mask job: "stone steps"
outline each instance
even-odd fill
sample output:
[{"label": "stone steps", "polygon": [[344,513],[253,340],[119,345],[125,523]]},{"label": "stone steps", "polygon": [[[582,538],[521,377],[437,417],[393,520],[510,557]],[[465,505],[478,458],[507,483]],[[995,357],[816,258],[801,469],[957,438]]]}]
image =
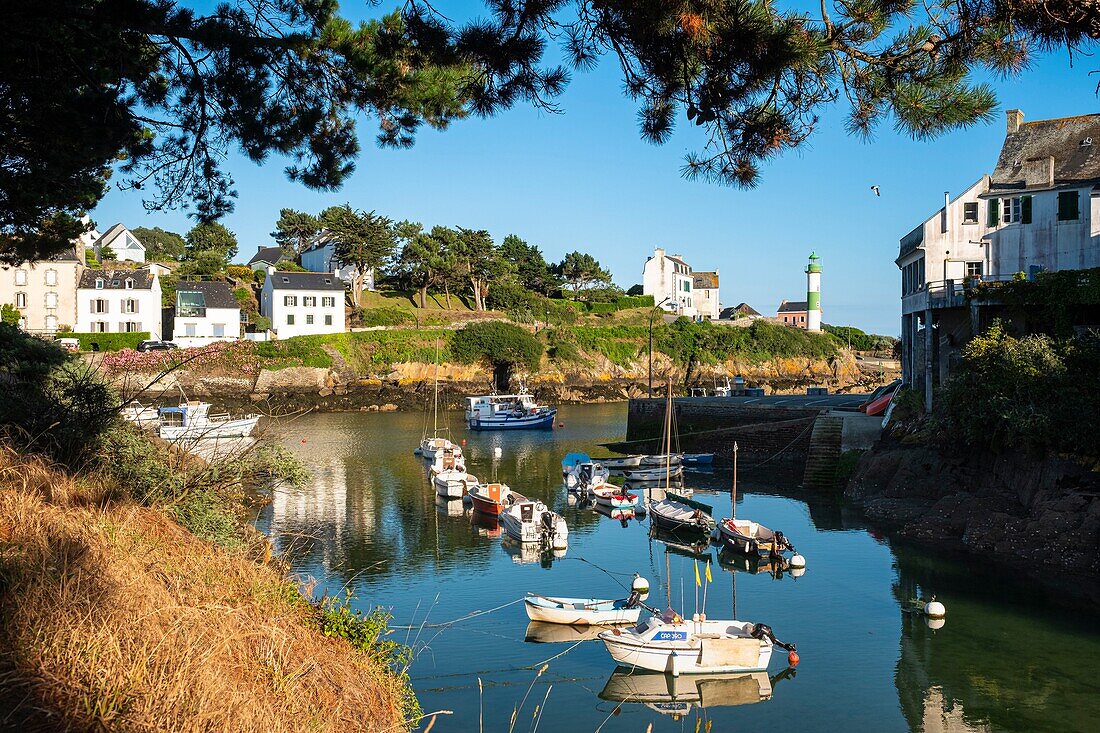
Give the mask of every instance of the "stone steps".
[{"label": "stone steps", "polygon": [[832,489],[836,487],[838,466],[841,450],[843,419],[838,417],[831,417],[822,415],[816,419],[812,430],[803,481],[804,487],[816,489]]}]

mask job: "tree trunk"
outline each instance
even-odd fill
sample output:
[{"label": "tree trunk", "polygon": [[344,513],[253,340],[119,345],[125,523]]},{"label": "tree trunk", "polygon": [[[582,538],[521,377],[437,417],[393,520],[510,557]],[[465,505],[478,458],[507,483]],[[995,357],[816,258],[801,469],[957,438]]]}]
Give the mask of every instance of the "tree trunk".
[{"label": "tree trunk", "polygon": [[444,286],[447,309],[450,310],[451,308],[451,295],[449,289],[449,281],[444,281]]},{"label": "tree trunk", "polygon": [[480,296],[480,288],[478,278],[470,278],[471,288],[473,295],[475,310],[482,311],[483,309]]},{"label": "tree trunk", "polygon": [[428,287],[428,283],[424,282],[420,289],[420,305],[422,309],[426,309],[426,300]]},{"label": "tree trunk", "polygon": [[364,280],[365,280],[365,273],[358,267],[352,279],[351,288],[351,299],[353,306],[357,308],[360,306]]}]

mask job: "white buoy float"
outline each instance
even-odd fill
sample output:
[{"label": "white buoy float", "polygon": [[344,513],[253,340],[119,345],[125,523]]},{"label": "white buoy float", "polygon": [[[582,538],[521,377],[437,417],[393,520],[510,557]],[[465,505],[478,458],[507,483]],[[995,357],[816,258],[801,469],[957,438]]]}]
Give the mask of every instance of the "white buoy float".
[{"label": "white buoy float", "polygon": [[943,619],[947,613],[944,605],[933,597],[933,599],[924,605],[924,614],[930,619]]},{"label": "white buoy float", "polygon": [[632,583],[631,589],[639,594],[641,600],[644,601],[648,599],[650,590],[650,585],[649,580],[641,576],[636,576]]},{"label": "white buoy float", "polygon": [[498,446],[494,448],[494,457],[498,459],[502,457],[502,449]]},{"label": "white buoy float", "polygon": [[795,554],[790,558],[789,564],[792,569],[804,569],[806,566],[806,559],[800,554]]}]

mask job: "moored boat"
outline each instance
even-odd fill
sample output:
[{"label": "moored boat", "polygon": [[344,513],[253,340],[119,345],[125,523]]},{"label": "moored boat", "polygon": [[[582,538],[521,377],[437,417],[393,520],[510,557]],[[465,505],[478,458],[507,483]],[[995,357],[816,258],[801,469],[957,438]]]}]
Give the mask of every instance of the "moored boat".
[{"label": "moored boat", "polygon": [[575,643],[580,641],[595,640],[605,627],[589,625],[579,625],[575,626],[537,621],[529,621],[525,634],[525,641],[531,643]]},{"label": "moored boat", "polygon": [[455,448],[455,444],[450,440],[444,437],[438,436],[425,436],[421,441],[418,449],[420,455],[429,460],[434,460],[442,451]]},{"label": "moored boat", "polygon": [[632,482],[661,482],[667,480],[675,480],[681,478],[683,474],[683,465],[673,465],[668,467],[630,469],[622,471],[622,475],[628,480]]},{"label": "moored boat", "polygon": [[632,508],[638,503],[638,496],[613,485],[607,484],[590,489],[590,493],[594,496],[597,503],[615,509],[625,509]]},{"label": "moored boat", "polygon": [[467,426],[472,430],[500,430],[523,429],[552,428],[558,409],[536,403],[532,395],[525,393],[509,395],[485,395],[466,398],[467,404],[465,415]]},{"label": "moored boat", "polygon": [[149,428],[154,426],[160,421],[159,408],[151,406],[147,407],[136,401],[132,401],[121,408],[119,414],[122,418],[142,428]]},{"label": "moored boat", "polygon": [[471,487],[468,494],[476,511],[492,516],[496,516],[506,507],[510,506],[518,501],[528,501],[527,497],[512,490],[506,484],[498,483],[487,483],[485,484],[477,484]]},{"label": "moored boat", "polygon": [[714,453],[684,453],[682,459],[682,464],[689,466],[708,466],[713,464],[714,460]]},{"label": "moored boat", "polygon": [[682,677],[648,671],[637,671],[629,667],[617,667],[599,694],[600,699],[614,702],[642,704],[662,714],[678,717],[686,715],[694,708],[708,708],[749,704],[770,700],[773,690],[772,679],[764,672],[697,675]]},{"label": "moored boat", "polygon": [[668,465],[676,466],[681,464],[684,454],[680,453],[664,453],[662,454],[648,455],[642,456],[640,463],[640,467],[664,467]]},{"label": "moored boat", "polygon": [[611,471],[620,471],[640,467],[643,455],[629,455],[621,457],[603,457],[592,459],[600,463]]},{"label": "moored boat", "polygon": [[477,478],[467,472],[461,449],[456,446],[452,446],[441,450],[437,455],[430,472],[437,492],[440,496],[451,498],[462,498],[477,484]]},{"label": "moored boat", "polygon": [[782,532],[772,530],[756,522],[745,519],[727,518],[718,523],[718,538],[725,549],[731,552],[767,557],[786,551],[794,552],[794,548]]},{"label": "moored boat", "polygon": [[642,607],[636,603],[631,606],[630,599],[620,600],[584,598],[554,598],[528,593],[525,598],[525,609],[530,620],[549,623],[571,625],[617,625],[637,623]]},{"label": "moored boat", "polygon": [[699,533],[708,534],[713,531],[715,524],[710,506],[678,495],[667,490],[665,498],[659,501],[651,501],[648,508],[651,520],[657,527],[666,531],[682,534],[689,533]]},{"label": "moored boat", "polygon": [[564,518],[551,510],[541,501],[528,499],[523,501],[517,501],[499,513],[500,522],[506,534],[521,543],[537,543],[542,546],[562,549],[567,546],[568,528]]},{"label": "moored boat", "polygon": [[569,453],[563,461],[563,481],[568,489],[584,492],[605,484],[610,475],[609,470],[599,463],[591,461],[585,453]]},{"label": "moored boat", "polygon": [[259,422],[260,415],[249,415],[238,418],[233,418],[227,414],[209,415],[209,403],[188,401],[177,407],[161,407],[158,412],[160,421],[158,432],[160,438],[170,441],[211,439],[218,438],[236,438],[250,436]]}]

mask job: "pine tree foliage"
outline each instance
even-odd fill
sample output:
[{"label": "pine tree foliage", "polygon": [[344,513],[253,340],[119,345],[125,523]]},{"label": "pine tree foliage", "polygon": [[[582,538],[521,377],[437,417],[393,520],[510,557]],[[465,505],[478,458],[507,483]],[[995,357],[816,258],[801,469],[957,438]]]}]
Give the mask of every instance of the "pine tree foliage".
[{"label": "pine tree foliage", "polygon": [[340,265],[354,268],[350,291],[352,304],[358,308],[361,301],[366,278],[372,270],[381,270],[391,258],[396,245],[396,239],[392,220],[373,211],[367,212],[354,209],[349,203],[341,206],[330,207],[322,212],[319,218],[327,234],[334,241],[334,258]]},{"label": "pine tree foliage", "polygon": [[321,225],[319,219],[315,216],[288,208],[282,208],[280,212],[280,216],[276,224],[276,229],[271,236],[287,256],[294,257],[301,254],[314,240],[321,233]]}]

